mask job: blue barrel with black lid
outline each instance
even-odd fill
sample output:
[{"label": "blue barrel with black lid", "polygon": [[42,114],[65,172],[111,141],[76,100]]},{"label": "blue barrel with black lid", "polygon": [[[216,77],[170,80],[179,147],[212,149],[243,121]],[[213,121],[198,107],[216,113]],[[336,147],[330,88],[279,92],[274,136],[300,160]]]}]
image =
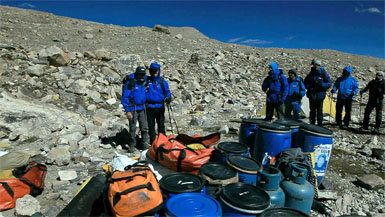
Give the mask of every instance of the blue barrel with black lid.
[{"label": "blue barrel with black lid", "polygon": [[221,206],[219,202],[213,198],[204,194],[196,193],[181,193],[183,194],[176,195],[172,197],[167,201],[166,206],[166,216],[179,217],[205,217],[209,216],[214,217],[222,217],[222,210]]},{"label": "blue barrel with black lid", "polygon": [[248,184],[253,184],[255,185],[257,181],[257,173],[262,169],[261,164],[254,159],[252,158],[239,155],[233,155],[228,158],[227,163],[229,166],[233,168],[238,172],[239,182],[250,183]]},{"label": "blue barrel with black lid", "polygon": [[277,120],[273,123],[277,123],[277,124],[289,127],[291,131],[291,147],[294,147],[294,142],[295,144],[296,139],[295,139],[299,131],[299,129],[303,122],[295,120],[289,119],[281,119]]},{"label": "blue barrel with black lid", "polygon": [[243,183],[233,183],[223,187],[220,195],[220,199],[222,207],[223,212],[223,216],[234,216],[245,217],[258,215],[270,207],[270,200],[269,196],[266,192],[259,188],[254,185]]},{"label": "blue barrel with black lid", "polygon": [[255,141],[256,133],[258,129],[258,124],[262,123],[265,121],[262,119],[242,119],[241,125],[240,126],[239,139],[239,143],[246,144],[250,149],[250,153],[253,153],[254,149],[254,145]]},{"label": "blue barrel with black lid", "polygon": [[307,217],[308,215],[300,211],[294,209],[283,207],[279,208],[270,208],[264,211],[259,217]]},{"label": "blue barrel with black lid", "polygon": [[217,197],[220,190],[223,185],[226,185],[231,183],[235,183],[239,180],[237,171],[233,168],[225,164],[221,163],[212,162],[208,162],[201,167],[199,171],[199,174],[205,181],[206,194],[215,198]]},{"label": "blue barrel with black lid", "polygon": [[300,128],[296,138],[295,147],[301,147],[302,151],[307,153],[311,153],[314,158],[314,169],[317,175],[317,179],[318,185],[322,182],[327,170],[327,166],[331,155],[333,143],[333,132],[327,128],[310,124],[303,124]]},{"label": "blue barrel with black lid", "polygon": [[205,194],[206,193],[206,189],[204,185],[204,180],[199,176],[193,174],[185,173],[172,173],[174,174],[170,174],[163,176],[163,178],[159,181],[159,185],[166,200],[169,198],[182,193],[192,193],[192,192]]},{"label": "blue barrel with black lid", "polygon": [[222,142],[218,144],[217,148],[220,152],[221,156],[220,158],[223,163],[225,163],[226,162],[228,157],[232,155],[242,155],[248,157],[250,156],[250,154],[248,146],[244,144],[236,142]]},{"label": "blue barrel with black lid", "polygon": [[274,157],[275,156],[282,151],[291,147],[291,131],[289,127],[278,124],[277,123],[263,122],[258,125],[258,129],[254,147],[255,147],[254,151],[253,156],[258,162],[262,162],[266,152],[270,156]]}]

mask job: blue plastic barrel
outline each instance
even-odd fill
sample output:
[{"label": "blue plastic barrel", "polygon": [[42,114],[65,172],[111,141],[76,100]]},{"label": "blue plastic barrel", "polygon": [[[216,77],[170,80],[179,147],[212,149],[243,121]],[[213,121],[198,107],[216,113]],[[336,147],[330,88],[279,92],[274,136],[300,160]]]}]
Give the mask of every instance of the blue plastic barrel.
[{"label": "blue plastic barrel", "polygon": [[232,155],[242,155],[248,157],[250,156],[250,154],[248,146],[244,144],[236,142],[222,142],[218,144],[217,148],[220,152],[221,154],[220,160],[224,163],[226,162],[228,157]]},{"label": "blue plastic barrel", "polygon": [[270,156],[274,157],[275,156],[282,151],[291,147],[291,133],[290,128],[274,123],[266,122],[258,125],[258,129],[254,147],[256,147],[254,151],[253,156],[258,162],[262,162],[263,158],[266,152]]},{"label": "blue plastic barrel", "polygon": [[205,217],[209,216],[216,217],[222,217],[222,210],[221,206],[219,202],[213,198],[204,194],[194,193],[183,193],[170,198],[166,204],[166,216],[181,217]]},{"label": "blue plastic barrel", "polygon": [[265,121],[262,119],[242,119],[241,125],[240,126],[239,139],[239,143],[246,144],[250,149],[250,153],[253,153],[254,149],[255,138],[258,127],[258,123],[259,124]]},{"label": "blue plastic barrel", "polygon": [[313,153],[314,159],[314,170],[316,170],[318,186],[322,182],[327,170],[327,166],[329,161],[332,149],[333,141],[333,132],[327,128],[309,124],[303,124],[300,129],[296,138],[295,147],[300,147],[303,152]]},{"label": "blue plastic barrel", "polygon": [[227,163],[230,167],[234,168],[238,173],[239,182],[250,183],[248,184],[253,184],[255,185],[257,181],[257,174],[261,169],[261,164],[254,159],[247,157],[239,155],[233,155],[228,158]]},{"label": "blue plastic barrel", "polygon": [[275,123],[285,126],[289,127],[291,131],[291,147],[294,147],[296,139],[296,137],[299,131],[299,129],[303,122],[297,120],[285,119],[280,119],[274,122]]},{"label": "blue plastic barrel", "polygon": [[259,214],[270,207],[270,199],[268,194],[264,191],[256,186],[244,183],[234,183],[226,185],[222,189],[220,195],[220,199],[222,206],[223,216],[234,216],[245,217],[254,216]]},{"label": "blue plastic barrel", "polygon": [[160,187],[162,191],[167,197],[166,199],[181,193],[189,193],[193,192],[197,193],[201,193],[205,194],[206,192],[206,188],[205,188],[203,179],[199,176],[193,174],[185,173],[172,173],[174,174],[170,174],[163,176],[163,177],[159,182]]}]

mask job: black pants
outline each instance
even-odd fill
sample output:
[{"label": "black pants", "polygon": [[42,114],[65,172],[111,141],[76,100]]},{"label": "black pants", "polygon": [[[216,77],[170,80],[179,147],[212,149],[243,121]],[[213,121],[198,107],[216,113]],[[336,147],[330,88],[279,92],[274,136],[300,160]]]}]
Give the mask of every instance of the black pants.
[{"label": "black pants", "polygon": [[340,125],[342,125],[342,111],[344,106],[345,108],[344,124],[346,126],[348,126],[351,119],[351,112],[353,99],[337,99],[336,106],[336,122]]},{"label": "black pants", "polygon": [[381,123],[382,119],[382,112],[383,104],[383,100],[379,100],[374,102],[369,101],[365,109],[363,124],[363,128],[366,129],[368,129],[369,123],[369,118],[370,114],[375,107],[376,111],[376,123],[375,127],[378,128],[380,128]]},{"label": "black pants", "polygon": [[317,125],[318,125],[322,126],[323,116],[323,103],[324,99],[319,99],[309,98],[310,112],[310,122],[311,124],[315,124],[317,117]]},{"label": "black pants", "polygon": [[155,139],[157,135],[157,134],[155,131],[155,123],[157,124],[158,132],[158,134],[161,133],[165,134],[165,126],[164,122],[165,118],[165,109],[164,107],[160,108],[151,108],[147,107],[147,115],[149,131],[150,141],[151,146],[152,144]]},{"label": "black pants", "polygon": [[277,118],[279,119],[284,118],[283,109],[283,103],[266,102],[266,115],[265,120],[271,121],[273,117],[274,113],[274,109],[277,113]]}]

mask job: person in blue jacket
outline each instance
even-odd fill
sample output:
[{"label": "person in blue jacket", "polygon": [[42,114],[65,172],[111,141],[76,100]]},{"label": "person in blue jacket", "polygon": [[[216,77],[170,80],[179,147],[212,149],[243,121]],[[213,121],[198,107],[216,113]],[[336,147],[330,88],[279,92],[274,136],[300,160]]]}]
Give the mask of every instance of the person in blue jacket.
[{"label": "person in blue jacket", "polygon": [[313,60],[311,65],[313,65],[309,74],[305,78],[304,83],[307,91],[306,94],[309,99],[310,111],[310,123],[315,124],[317,118],[317,125],[322,126],[323,116],[323,102],[326,96],[326,91],[331,87],[332,83],[329,75],[328,75],[323,67],[321,67],[321,61],[317,60]]},{"label": "person in blue jacket", "polygon": [[290,69],[288,73],[289,76],[288,81],[289,89],[287,97],[285,103],[285,117],[288,118],[293,118],[294,116],[294,119],[299,120],[300,118],[301,105],[301,101],[302,97],[306,94],[306,90],[304,84],[302,80],[298,75],[297,77],[297,70],[295,69]]},{"label": "person in blue jacket", "polygon": [[161,65],[155,62],[150,65],[149,71],[151,76],[147,78],[147,85],[148,85],[146,94],[147,112],[150,140],[150,144],[152,144],[156,137],[155,127],[155,123],[157,124],[158,134],[161,133],[166,134],[164,121],[165,119],[165,103],[169,104],[172,98],[167,81],[161,76]]},{"label": "person in blue jacket", "polygon": [[145,83],[146,79],[146,69],[143,67],[137,67],[135,73],[130,74],[127,80],[124,84],[122,97],[121,102],[125,110],[127,117],[129,121],[129,138],[130,136],[129,145],[129,152],[134,152],[136,145],[136,123],[139,122],[139,127],[140,127],[142,143],[144,147],[149,147],[149,139],[148,128],[145,104],[146,102],[146,88]]},{"label": "person in blue jacket", "polygon": [[[337,123],[340,127],[342,129],[349,126],[349,124],[351,117],[351,110],[352,106],[353,98],[358,92],[358,84],[355,78],[354,79],[351,75],[353,71],[351,67],[344,67],[342,76],[337,79],[334,84],[333,88],[331,92],[334,93],[338,91],[337,97],[336,110],[336,121]],[[342,112],[344,106],[345,108],[344,125],[342,125]]]},{"label": "person in blue jacket", "polygon": [[279,69],[277,63],[273,62],[269,66],[270,71],[268,76],[264,80],[262,86],[262,90],[267,94],[266,111],[266,115],[265,120],[270,121],[272,120],[274,114],[274,110],[276,111],[278,116],[277,118],[280,119],[284,117],[283,112],[283,104],[286,99],[288,92],[288,84],[287,79]]}]

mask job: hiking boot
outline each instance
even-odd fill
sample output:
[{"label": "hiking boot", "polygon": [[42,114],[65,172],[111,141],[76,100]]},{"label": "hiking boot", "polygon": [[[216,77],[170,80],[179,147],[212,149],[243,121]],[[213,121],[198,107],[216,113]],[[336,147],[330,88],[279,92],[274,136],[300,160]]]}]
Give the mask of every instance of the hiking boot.
[{"label": "hiking boot", "polygon": [[347,127],[343,125],[339,125],[339,129],[343,130],[347,129]]},{"label": "hiking boot", "polygon": [[374,128],[373,133],[377,134],[381,133],[380,132],[379,128]]},{"label": "hiking boot", "polygon": [[366,127],[361,127],[360,126],[359,131],[367,131],[370,130]]}]

